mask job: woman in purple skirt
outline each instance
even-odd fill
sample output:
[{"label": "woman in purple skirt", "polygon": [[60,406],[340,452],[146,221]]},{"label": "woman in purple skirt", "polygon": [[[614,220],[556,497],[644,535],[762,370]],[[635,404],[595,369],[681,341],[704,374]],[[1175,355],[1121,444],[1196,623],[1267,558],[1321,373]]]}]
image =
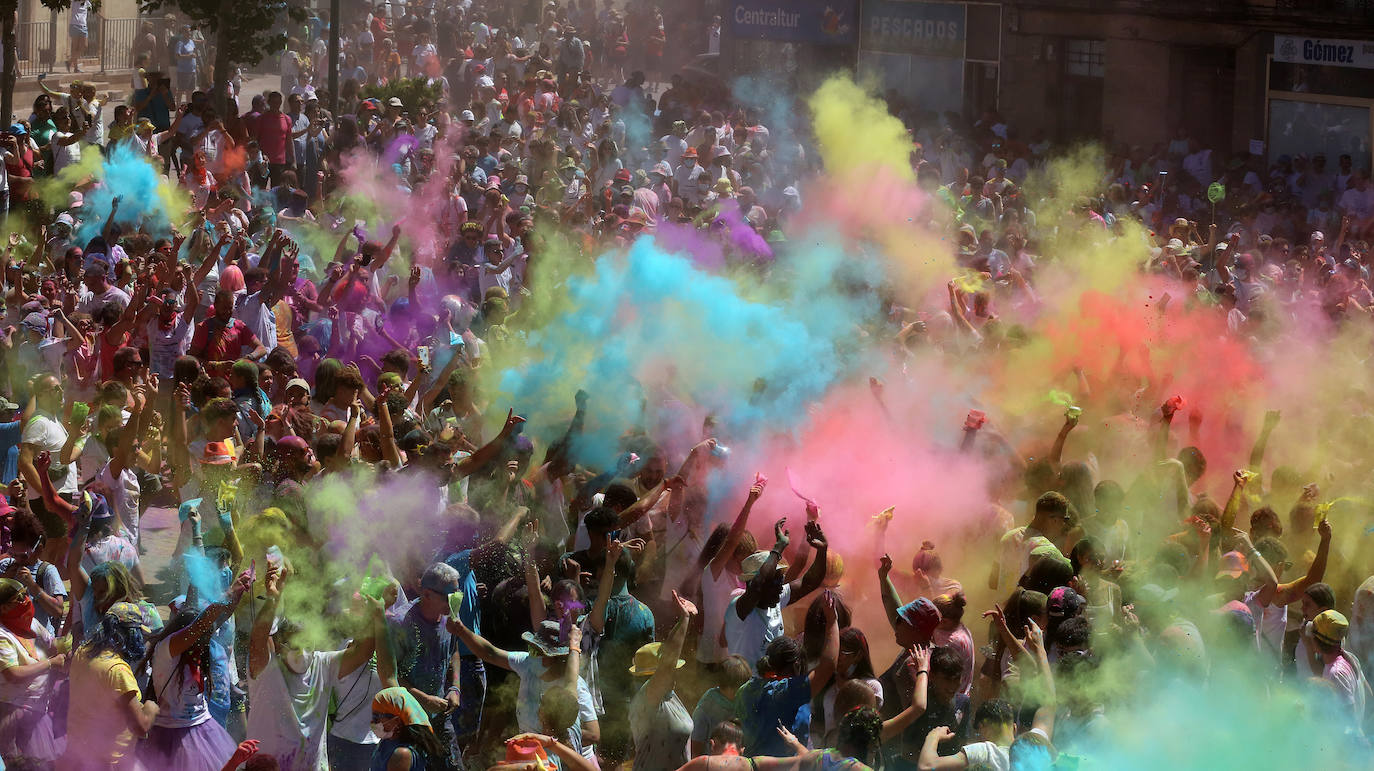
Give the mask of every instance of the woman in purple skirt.
[{"label": "woman in purple skirt", "polygon": [[153,727],[138,749],[139,760],[152,771],[219,771],[235,751],[236,744],[224,727],[212,718],[207,700],[211,687],[212,669],[210,642],[215,630],[230,617],[251,582],[246,571],[234,582],[223,601],[211,604],[198,613],[190,608],[183,609],[172,619],[163,635],[152,647],[152,678],[148,686],[155,695],[160,708]]}]

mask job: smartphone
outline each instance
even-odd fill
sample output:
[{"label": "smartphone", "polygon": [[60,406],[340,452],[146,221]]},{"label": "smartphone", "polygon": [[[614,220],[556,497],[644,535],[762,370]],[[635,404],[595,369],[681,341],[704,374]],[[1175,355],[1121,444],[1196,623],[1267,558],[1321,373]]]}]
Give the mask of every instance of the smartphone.
[{"label": "smartphone", "polygon": [[283,554],[278,546],[272,545],[267,548],[266,553],[266,559],[269,565],[280,568],[283,560]]},{"label": "smartphone", "polygon": [[1077,406],[1070,406],[1066,409],[1065,416],[1069,419],[1076,419],[1080,418],[1083,412],[1082,408]]},{"label": "smartphone", "polygon": [[73,424],[77,424],[84,423],[88,418],[90,411],[90,406],[87,402],[78,401],[73,403],[71,411],[71,420]]},{"label": "smartphone", "polygon": [[455,591],[448,596],[449,609],[451,617],[458,617],[460,614],[461,607],[465,594],[461,591]]},{"label": "smartphone", "polygon": [[431,363],[431,347],[426,345],[417,346],[417,357],[421,365],[428,367]]}]

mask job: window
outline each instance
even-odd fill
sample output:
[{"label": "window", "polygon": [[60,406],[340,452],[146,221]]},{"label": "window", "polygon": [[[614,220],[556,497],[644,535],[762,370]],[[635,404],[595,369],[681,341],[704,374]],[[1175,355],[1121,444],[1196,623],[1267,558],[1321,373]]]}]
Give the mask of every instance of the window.
[{"label": "window", "polygon": [[1104,56],[1105,42],[1100,40],[1091,40],[1071,39],[1066,41],[1065,50],[1065,63],[1068,74],[1085,77],[1104,78]]}]

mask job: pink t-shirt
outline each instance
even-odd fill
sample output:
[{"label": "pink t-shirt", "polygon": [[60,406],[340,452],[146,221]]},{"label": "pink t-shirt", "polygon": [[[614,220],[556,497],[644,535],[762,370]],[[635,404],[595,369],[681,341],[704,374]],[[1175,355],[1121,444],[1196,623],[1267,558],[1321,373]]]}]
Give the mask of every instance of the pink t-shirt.
[{"label": "pink t-shirt", "polygon": [[966,695],[970,694],[973,680],[975,648],[974,641],[968,629],[962,624],[950,632],[938,629],[932,634],[932,643],[937,646],[954,648],[959,653],[963,660],[963,670],[961,675],[960,692]]},{"label": "pink t-shirt", "polygon": [[287,150],[291,140],[292,122],[289,116],[281,112],[265,112],[258,117],[256,135],[260,148],[269,163],[283,164],[288,162]]}]

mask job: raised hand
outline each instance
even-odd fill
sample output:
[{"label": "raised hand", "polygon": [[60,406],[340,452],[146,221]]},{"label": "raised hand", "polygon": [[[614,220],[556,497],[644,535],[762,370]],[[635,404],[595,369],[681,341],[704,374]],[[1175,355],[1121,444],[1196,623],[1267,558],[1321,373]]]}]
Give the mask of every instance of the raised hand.
[{"label": "raised hand", "polygon": [[683,597],[674,589],[672,593],[675,602],[685,617],[691,617],[697,615],[698,610],[694,603]]},{"label": "raised hand", "polygon": [[814,549],[819,549],[826,548],[828,544],[825,536],[819,523],[815,521],[808,521],[804,528],[807,544]]},{"label": "raised hand", "polygon": [[504,435],[510,435],[517,427],[525,422],[525,418],[514,414],[513,408],[508,410],[508,415],[501,433]]},{"label": "raised hand", "polygon": [[756,475],[755,483],[751,488],[748,495],[750,502],[757,501],[763,493],[767,484],[767,479],[761,475]]},{"label": "raised hand", "polygon": [[780,519],[776,522],[774,527],[775,539],[775,548],[785,549],[790,543],[790,539],[786,524],[787,520],[785,517]]},{"label": "raised hand", "polygon": [[893,567],[893,559],[886,553],[881,556],[878,571],[878,573],[880,580],[887,578]]}]

